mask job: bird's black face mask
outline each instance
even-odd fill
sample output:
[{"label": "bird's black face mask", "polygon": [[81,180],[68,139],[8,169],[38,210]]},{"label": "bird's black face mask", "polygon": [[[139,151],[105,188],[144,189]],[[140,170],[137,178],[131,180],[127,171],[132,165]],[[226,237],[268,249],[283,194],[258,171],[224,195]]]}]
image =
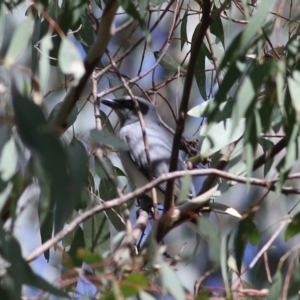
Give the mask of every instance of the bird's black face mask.
[{"label": "bird's black face mask", "polygon": [[[134,104],[134,103],[130,97],[127,96],[122,98],[116,99],[102,99],[101,102],[106,105],[114,109],[118,116],[120,120],[122,126],[133,123],[139,121],[139,120],[136,108]],[[155,106],[149,102],[141,98],[137,97],[136,98],[136,99],[139,105],[139,108],[142,114],[143,118],[147,119],[149,112],[153,116],[150,111],[154,111],[154,116],[158,118],[156,111]]]}]

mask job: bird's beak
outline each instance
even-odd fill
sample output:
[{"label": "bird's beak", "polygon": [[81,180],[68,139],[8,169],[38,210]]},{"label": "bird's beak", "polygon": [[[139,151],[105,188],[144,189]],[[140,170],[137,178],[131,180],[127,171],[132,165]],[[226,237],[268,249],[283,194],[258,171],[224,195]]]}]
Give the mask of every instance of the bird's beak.
[{"label": "bird's beak", "polygon": [[114,109],[120,108],[119,107],[119,103],[114,99],[108,99],[102,98],[101,100],[101,104],[102,103]]}]

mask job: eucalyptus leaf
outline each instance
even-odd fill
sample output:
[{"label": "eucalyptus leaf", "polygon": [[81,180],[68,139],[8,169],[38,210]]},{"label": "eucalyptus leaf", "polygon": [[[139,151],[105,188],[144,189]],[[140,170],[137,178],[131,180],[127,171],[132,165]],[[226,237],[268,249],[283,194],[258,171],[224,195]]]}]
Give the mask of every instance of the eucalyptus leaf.
[{"label": "eucalyptus leaf", "polygon": [[13,37],[11,41],[5,57],[5,64],[11,66],[9,65],[15,64],[17,60],[26,48],[28,45],[33,32],[34,25],[34,21],[29,17],[27,17],[24,21],[19,24],[13,35]]},{"label": "eucalyptus leaf", "polygon": [[283,280],[282,275],[280,270],[277,270],[277,271],[272,278],[272,283],[267,297],[266,300],[277,300],[280,294],[282,288]]},{"label": "eucalyptus leaf", "polygon": [[220,258],[221,240],[219,235],[219,231],[217,226],[206,218],[203,218],[203,217],[198,219],[198,232],[201,237],[207,242],[209,250],[209,257],[215,268],[218,268],[220,265]]},{"label": "eucalyptus leaf", "polygon": [[69,40],[68,38],[64,37],[62,40],[59,51],[58,60],[59,65],[63,73],[69,75],[73,75],[74,79],[73,83],[72,84],[76,85],[85,72],[85,68],[82,59],[78,50],[74,44],[74,43]]},{"label": "eucalyptus leaf", "polygon": [[205,124],[201,127],[200,136],[205,136],[201,146],[201,154],[206,157],[211,155],[215,153],[235,141],[242,137],[245,130],[245,119],[240,120],[238,126],[233,126],[233,122],[232,119],[227,119],[219,123]]},{"label": "eucalyptus leaf", "polygon": [[127,146],[125,143],[115,136],[113,136],[106,130],[99,131],[94,129],[90,131],[90,136],[92,140],[93,141],[98,144],[98,145],[112,148],[116,150],[127,150]]},{"label": "eucalyptus leaf", "polygon": [[177,276],[174,270],[166,263],[162,263],[160,273],[161,271],[162,285],[163,289],[168,290],[169,293],[177,300],[182,300],[186,299],[184,291],[182,285],[181,285]]}]

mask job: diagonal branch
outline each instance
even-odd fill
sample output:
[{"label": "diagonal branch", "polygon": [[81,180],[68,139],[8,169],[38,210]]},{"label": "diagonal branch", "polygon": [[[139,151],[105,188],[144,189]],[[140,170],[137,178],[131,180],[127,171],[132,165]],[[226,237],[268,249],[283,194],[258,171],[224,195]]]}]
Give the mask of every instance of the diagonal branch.
[{"label": "diagonal branch", "polygon": [[112,29],[115,14],[119,6],[118,1],[114,0],[110,0],[107,4],[104,10],[99,27],[97,37],[88,54],[86,59],[84,63],[85,68],[85,72],[79,82],[77,86],[71,88],[65,98],[63,102],[62,106],[54,120],[54,124],[57,128],[61,128],[61,133],[65,131],[64,124],[66,119],[68,115],[72,109],[75,105],[85,85],[89,79],[100,58],[101,58],[106,49],[106,48],[111,37],[114,33]]},{"label": "diagonal branch", "polygon": [[[185,81],[179,112],[177,125],[174,137],[174,139],[169,172],[174,172],[177,168],[177,164],[180,146],[181,139],[184,129],[184,125],[187,112],[190,95],[191,88],[192,86],[197,57],[204,39],[206,31],[209,27],[211,21],[210,14],[210,0],[203,0],[202,11],[202,16],[201,21],[202,25],[199,31],[194,43],[191,48],[191,54],[186,76]],[[164,213],[173,208],[174,206],[173,196],[174,188],[174,180],[171,180],[167,183],[165,200],[164,207]]]}]

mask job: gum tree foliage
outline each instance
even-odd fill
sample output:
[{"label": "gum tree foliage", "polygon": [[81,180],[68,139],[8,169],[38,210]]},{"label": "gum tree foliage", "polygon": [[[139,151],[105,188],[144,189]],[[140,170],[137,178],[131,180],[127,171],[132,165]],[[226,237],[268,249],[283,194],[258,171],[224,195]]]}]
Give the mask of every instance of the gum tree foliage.
[{"label": "gum tree foliage", "polygon": [[[23,285],[34,286],[43,292],[37,298],[48,297],[49,293],[62,298],[75,291],[73,283],[80,279],[75,275],[84,261],[91,269],[83,274],[97,289],[96,299],[122,299],[131,296],[146,300],[169,294],[175,299],[210,299],[212,290],[205,286],[205,278],[220,273],[224,284],[214,292],[228,299],[248,298],[297,299],[300,281],[297,237],[300,219],[296,199],[299,192],[297,162],[299,155],[300,108],[299,21],[299,4],[289,0],[239,1],[160,1],[99,0],[49,1],[4,1],[0,4],[0,92],[1,96],[0,149],[0,211],[1,299],[20,299]],[[131,92],[164,106],[164,117],[174,129],[173,156],[177,157],[186,118],[194,117],[198,129],[194,140],[184,139],[190,154],[189,160],[194,169],[179,175],[205,175],[205,181],[193,205],[173,203],[172,186],[169,180],[165,206],[159,218],[154,212],[152,232],[144,246],[138,245],[139,238],[148,220],[148,214],[141,210],[136,218],[129,217],[129,210],[135,210],[134,200],[143,190],[130,194],[125,175],[118,166],[115,153],[126,145],[115,137],[116,121],[107,110],[103,111],[99,99],[104,96],[117,97]],[[192,252],[186,263],[198,255],[206,256],[210,266],[204,277],[194,278],[195,291],[187,291],[177,275],[176,258],[169,255],[160,244],[167,233],[189,219],[193,219],[198,232],[192,238],[207,244],[207,253]],[[37,212],[42,245],[29,256],[23,257],[20,244],[30,242],[14,237],[14,225],[30,201],[20,204],[21,196],[33,186],[38,190],[38,202],[34,206]],[[28,264],[42,254],[49,261],[49,249],[55,246],[63,255],[61,284],[47,283]],[[207,218],[221,212],[235,224],[221,235],[222,223],[218,218]],[[86,111],[94,118],[90,129],[82,130],[77,124]],[[253,261],[245,260],[245,249],[250,245],[258,245]],[[259,222],[267,207],[276,220]],[[183,200],[191,176],[185,176],[181,196]],[[263,283],[256,279],[259,272],[265,273]],[[226,202],[234,194],[234,205]],[[174,172],[175,158],[169,169]],[[241,195],[236,188],[245,186]],[[253,186],[258,186],[255,193],[251,193]],[[279,252],[278,242],[284,250]]]}]

